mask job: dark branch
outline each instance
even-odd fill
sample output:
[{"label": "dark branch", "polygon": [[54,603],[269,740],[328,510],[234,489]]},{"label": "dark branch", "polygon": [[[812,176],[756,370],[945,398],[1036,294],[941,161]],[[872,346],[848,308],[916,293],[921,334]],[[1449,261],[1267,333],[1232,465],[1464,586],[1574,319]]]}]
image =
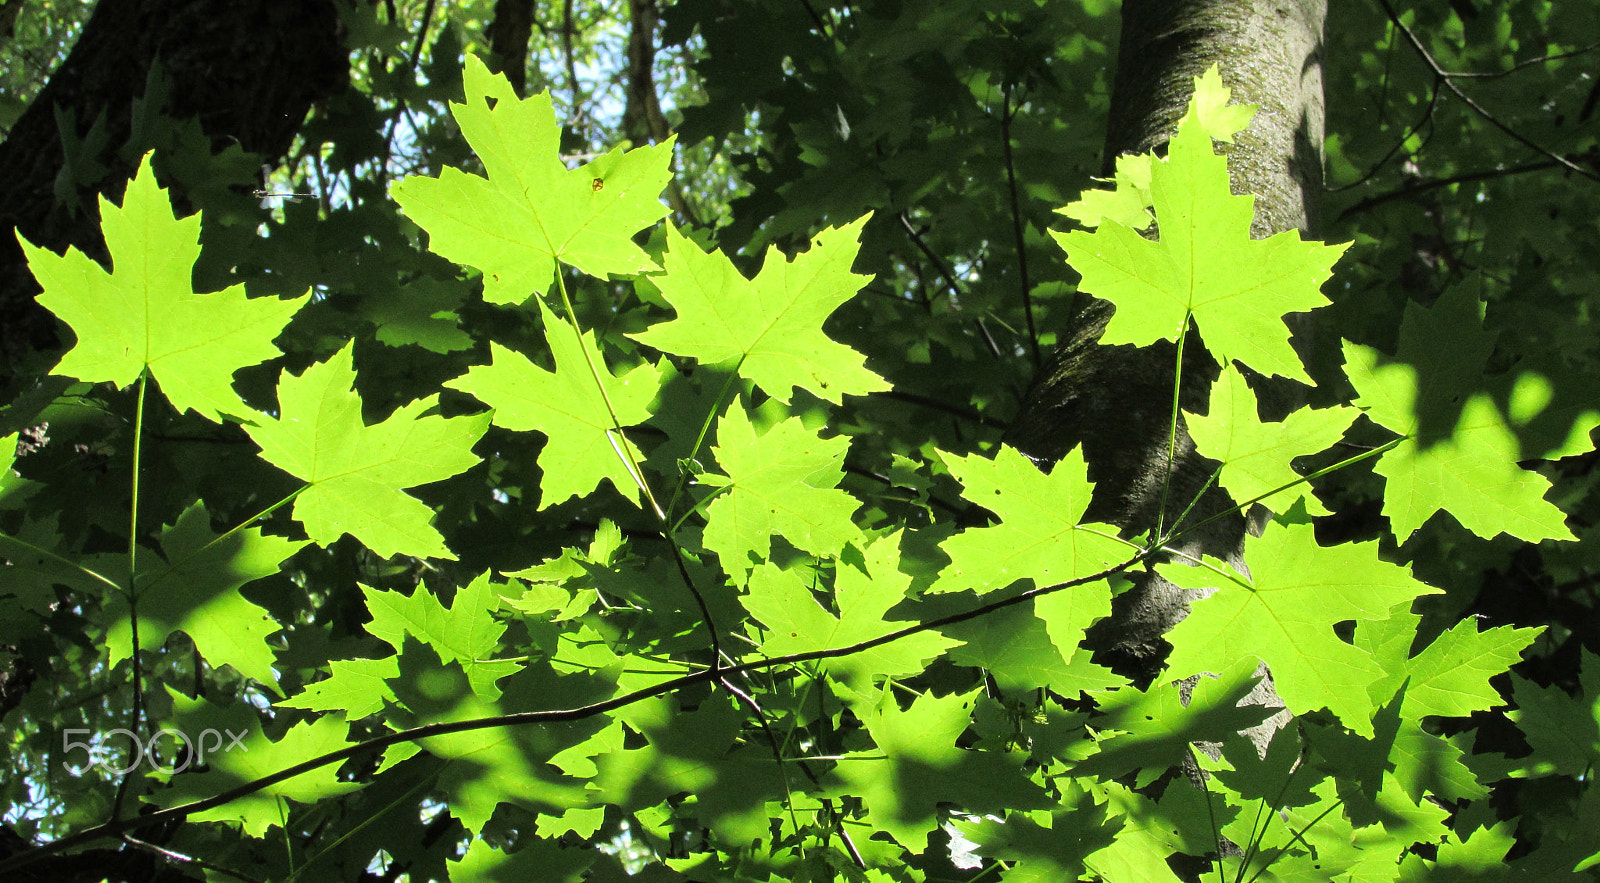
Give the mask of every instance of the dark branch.
[{"label": "dark branch", "polygon": [[524,712],[470,720],[430,724],[373,738],[319,756],[204,799],[131,818],[105,823],[1,861],[0,874],[11,872],[55,854],[104,838],[118,836],[129,829],[174,821],[212,809],[319,768],[393,745],[449,734],[506,726],[574,722],[623,708],[635,703],[695,685],[754,671],[853,655],[920,633],[967,621],[1052,593],[1096,582],[1126,571],[1161,551],[1159,547],[1145,548],[1122,563],[1083,577],[1033,589],[975,607],[966,611],[908,625],[872,639],[840,647],[816,650],[697,671],[610,699],[571,709]]},{"label": "dark branch", "polygon": [[1000,121],[1004,163],[1007,176],[1008,192],[1013,235],[1016,249],[1022,301],[1032,358],[1036,370],[1042,366],[1043,361],[1031,295],[1031,284],[1028,266],[1024,228],[1015,171],[1010,126],[1015,110],[1011,102],[1011,89],[1008,83],[1003,90],[1003,101]]},{"label": "dark branch", "polygon": [[1339,217],[1340,221],[1390,201],[1407,198],[1442,187],[1482,180],[1488,180],[1557,167],[1554,161],[1543,160],[1509,168],[1478,171],[1439,179],[1435,179],[1412,184],[1394,190],[1368,197],[1342,211]]}]

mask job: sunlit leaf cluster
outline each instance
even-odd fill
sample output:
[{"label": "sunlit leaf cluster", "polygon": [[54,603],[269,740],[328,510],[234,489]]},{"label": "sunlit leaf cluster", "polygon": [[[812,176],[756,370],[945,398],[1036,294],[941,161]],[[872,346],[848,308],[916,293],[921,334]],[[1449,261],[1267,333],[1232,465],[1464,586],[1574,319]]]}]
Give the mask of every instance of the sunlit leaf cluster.
[{"label": "sunlit leaf cluster", "polygon": [[[877,428],[916,376],[960,359],[948,339],[891,358],[848,320],[904,267],[870,267],[880,217],[855,212],[850,171],[831,165],[837,202],[806,225],[778,211],[772,229],[709,231],[667,221],[672,141],[571,159],[549,94],[525,97],[470,55],[450,112],[475,159],[391,182],[394,211],[369,226],[326,294],[303,266],[206,285],[199,216],[178,217],[148,158],[120,201],[100,205],[109,262],[23,244],[48,306],[76,337],[22,435],[0,444],[0,645],[76,630],[82,640],[60,650],[59,695],[31,694],[17,716],[54,729],[12,739],[19,752],[69,754],[24,771],[44,811],[16,816],[71,847],[170,822],[172,850],[261,879],[355,879],[377,863],[423,879],[898,880],[1163,880],[1196,865],[1233,879],[1450,880],[1516,874],[1577,873],[1600,855],[1593,826],[1552,824],[1523,838],[1496,811],[1496,787],[1551,783],[1581,820],[1594,820],[1600,659],[1585,653],[1572,694],[1509,672],[1540,637],[1539,629],[1443,620],[1430,605],[1450,591],[1414,550],[1440,524],[1486,541],[1565,542],[1579,537],[1544,462],[1587,454],[1600,410],[1559,394],[1557,382],[1503,370],[1479,300],[1462,288],[1406,311],[1390,346],[1353,331],[1335,371],[1304,362],[1284,317],[1328,307],[1349,247],[1288,233],[1254,241],[1250,198],[1230,193],[1224,143],[1250,118],[1210,71],[1163,154],[1126,158],[1108,185],[1051,206],[1073,221],[1043,277],[1115,306],[1103,343],[1203,349],[1221,368],[1201,408],[1179,414],[1218,486],[1255,524],[1235,561],[1180,552],[1197,518],[1124,531],[1094,519],[1095,475],[1080,450],[1043,465],[998,442],[996,432]],[[1157,684],[1132,683],[1083,644],[1136,574],[1153,570],[1194,594]],[[1512,702],[1527,754],[1475,752],[1476,719]],[[1381,533],[1352,539],[1329,528],[1363,486],[1381,499]],[[127,765],[127,736],[234,734],[200,763],[167,738]],[[1260,386],[1315,378],[1314,403],[1264,421]],[[967,325],[987,295],[925,306],[933,324]],[[295,251],[284,226],[270,225],[250,258]],[[1283,708],[1244,701],[1268,677]],[[60,733],[89,734],[72,755]],[[1240,734],[1274,720],[1259,744]]]}]

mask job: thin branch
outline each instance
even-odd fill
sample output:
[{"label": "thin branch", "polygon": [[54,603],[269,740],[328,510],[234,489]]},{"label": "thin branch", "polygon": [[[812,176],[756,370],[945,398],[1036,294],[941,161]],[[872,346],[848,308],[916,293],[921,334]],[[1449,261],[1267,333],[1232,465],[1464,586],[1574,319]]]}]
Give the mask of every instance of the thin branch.
[{"label": "thin branch", "polygon": [[[728,679],[724,677],[719,679],[719,684],[743,703],[749,707],[759,727],[766,737],[783,783],[785,794],[785,807],[789,812],[791,824],[798,837],[800,829],[798,819],[794,811],[791,791],[786,770],[787,760],[784,756],[779,742],[767,719],[764,711],[754,698],[739,689]],[[796,759],[797,765],[815,787],[821,788],[821,781],[803,757]],[[853,858],[863,870],[867,867],[848,840]]]},{"label": "thin branch", "polygon": [[569,722],[583,720],[691,686],[721,680],[729,676],[812,661],[846,657],[925,632],[977,618],[1060,591],[1100,581],[1125,571],[1165,550],[1154,546],[1142,549],[1123,562],[1082,577],[1026,591],[958,613],[914,623],[875,638],[836,648],[828,648],[711,668],[684,675],[610,699],[575,708],[514,713],[478,719],[435,723],[368,739],[316,757],[200,800],[122,820],[101,824],[0,861],[0,874],[8,873],[64,851],[138,827],[174,821],[224,805],[316,769],[395,745],[443,735],[507,726]]},{"label": "thin branch", "polygon": [[[406,78],[414,77],[431,23],[437,0],[427,0],[416,37],[406,67]],[[394,118],[390,122],[385,138],[381,162],[378,167],[378,175],[382,178],[391,158],[393,141],[399,118],[407,112],[408,106],[402,97]]]},{"label": "thin branch", "polygon": [[1574,57],[1600,49],[1600,42],[1596,42],[1582,48],[1554,54],[1535,57],[1517,63],[1505,70],[1494,72],[1444,72],[1444,76],[1451,78],[1468,78],[1489,79],[1502,77],[1516,73],[1528,67]]},{"label": "thin branch", "polygon": [[952,416],[993,429],[1003,431],[1008,428],[1008,424],[975,410],[913,393],[897,390],[888,390],[875,394],[882,397],[901,401],[944,412]]},{"label": "thin branch", "polygon": [[915,227],[906,213],[902,211],[897,215],[912,242],[933,265],[945,282],[951,294],[958,298],[964,295],[963,287],[955,278],[952,270],[942,257],[932,250],[923,237],[922,232]]},{"label": "thin branch", "polygon": [[1011,85],[1006,83],[1002,90],[1002,111],[1000,120],[1004,162],[1007,178],[1011,219],[1021,286],[1021,293],[1031,353],[1036,370],[1042,366],[1043,359],[1040,346],[1031,294],[1031,285],[1027,259],[1025,236],[1015,171],[1010,125],[1015,111],[1011,103]]},{"label": "thin branch", "polygon": [[[889,477],[860,467],[852,466],[847,462],[843,468],[846,473],[861,477],[883,485],[888,488],[900,487]],[[965,518],[971,514],[972,509],[956,506],[930,493],[927,498],[927,504],[943,510],[949,514],[958,518]]]},{"label": "thin branch", "polygon": [[812,3],[808,0],[800,0],[801,4],[817,28],[821,35],[832,41],[833,36],[827,23],[822,17]]},{"label": "thin branch", "polygon": [[[959,299],[962,295],[962,288],[955,278],[951,269],[942,258],[933,251],[923,238],[921,234],[910,221],[909,217],[902,211],[898,216],[910,239],[934,266],[946,283],[952,295]],[[980,317],[974,321],[981,337],[994,358],[1003,358],[1003,353]]]},{"label": "thin branch", "polygon": [[258,879],[171,849],[138,839],[125,833],[121,838],[131,846],[160,856],[169,860],[193,866],[211,872],[224,875],[248,883],[262,883]]},{"label": "thin branch", "polygon": [[570,89],[572,94],[570,113],[571,124],[580,134],[585,131],[580,126],[584,117],[583,99],[580,80],[577,72],[573,40],[575,33],[573,0],[563,0],[563,23],[560,33]]},{"label": "thin branch", "polygon": [[658,502],[644,474],[640,460],[623,432],[616,407],[611,399],[602,376],[605,372],[602,365],[596,365],[595,357],[598,353],[598,340],[595,354],[585,345],[575,309],[566,286],[564,275],[557,269],[556,280],[560,299],[566,314],[566,324],[576,338],[576,343],[610,419],[611,427],[605,432],[622,464],[630,474],[655,517],[663,536],[672,551],[676,568],[704,618],[712,653],[711,673],[717,672],[722,652],[718,630],[708,604],[688,569],[683,550],[675,538],[669,514]]},{"label": "thin branch", "polygon": [[1546,159],[1508,168],[1478,171],[1411,184],[1394,190],[1368,197],[1342,211],[1338,218],[1341,222],[1348,217],[1362,213],[1390,201],[1408,198],[1431,190],[1458,184],[1510,176],[1557,167],[1557,163]]},{"label": "thin branch", "polygon": [[1374,177],[1403,148],[1406,143],[1426,125],[1431,123],[1434,109],[1437,105],[1439,92],[1436,88],[1431,91],[1428,101],[1424,106],[1419,117],[1369,171],[1357,180],[1348,184],[1327,188],[1327,192],[1341,192],[1361,185]]}]

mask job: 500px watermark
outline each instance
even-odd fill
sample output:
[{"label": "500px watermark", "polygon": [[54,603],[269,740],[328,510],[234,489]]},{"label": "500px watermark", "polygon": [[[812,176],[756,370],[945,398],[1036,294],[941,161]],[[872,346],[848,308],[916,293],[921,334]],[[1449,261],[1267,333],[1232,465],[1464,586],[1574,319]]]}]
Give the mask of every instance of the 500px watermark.
[{"label": "500px watermark", "polygon": [[[203,765],[209,755],[238,749],[249,751],[243,740],[248,731],[236,733],[228,729],[219,730],[208,728],[200,732],[196,740],[183,731],[165,728],[151,735],[148,740],[142,740],[139,735],[125,728],[117,728],[101,733],[93,740],[74,740],[75,735],[89,735],[95,732],[87,728],[67,728],[63,735],[63,750],[68,753],[78,748],[84,749],[89,761],[84,767],[67,767],[79,776],[88,769],[97,766],[110,775],[124,775],[148,760],[152,769],[174,775],[194,766]],[[130,744],[129,756],[125,766],[117,767],[104,756],[110,753],[104,743],[111,737],[121,734]],[[160,750],[164,743],[170,743],[173,757],[178,761],[169,766],[162,766]],[[224,735],[228,741],[224,746]]]}]

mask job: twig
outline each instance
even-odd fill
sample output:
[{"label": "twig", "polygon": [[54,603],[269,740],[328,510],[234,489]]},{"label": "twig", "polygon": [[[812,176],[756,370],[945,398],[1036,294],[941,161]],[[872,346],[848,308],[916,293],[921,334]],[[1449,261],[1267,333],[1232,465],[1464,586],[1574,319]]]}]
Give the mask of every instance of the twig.
[{"label": "twig", "polygon": [[[952,295],[958,299],[962,296],[962,288],[955,278],[951,269],[942,258],[931,249],[903,210],[898,216],[912,242],[934,266],[946,283]],[[1003,358],[1002,352],[981,318],[977,318],[975,323],[986,346],[994,358]]]},{"label": "twig", "polygon": [[584,115],[582,94],[576,66],[573,39],[575,35],[574,12],[573,0],[563,0],[563,24],[560,32],[571,94],[570,119],[575,129],[583,134],[583,129],[579,128]]},{"label": "twig", "polygon": [[58,853],[141,826],[161,824],[213,809],[316,769],[397,744],[456,733],[508,726],[580,721],[695,685],[755,671],[853,655],[920,633],[975,619],[1049,594],[1096,582],[1125,571],[1166,550],[1152,546],[1113,566],[1082,577],[1029,590],[958,613],[911,624],[878,637],[835,648],[827,648],[711,668],[683,675],[617,697],[574,708],[516,713],[476,719],[435,723],[368,739],[310,759],[198,801],[112,822],[107,822],[0,861],[0,874],[8,873]]},{"label": "twig", "polygon": [[1364,212],[1384,203],[1398,199],[1404,199],[1431,190],[1463,183],[1509,176],[1556,167],[1556,163],[1547,159],[1509,168],[1478,171],[1408,185],[1394,190],[1368,197],[1342,211],[1339,216],[1339,220]]},{"label": "twig", "polygon": [[212,872],[222,874],[247,883],[262,883],[258,879],[177,851],[138,839],[125,833],[122,837],[123,841],[134,847],[159,855],[169,860],[191,865]]},{"label": "twig", "polygon": [[800,0],[801,4],[808,14],[822,35],[830,40],[833,38],[829,26],[809,0]]},{"label": "twig", "polygon": [[[408,77],[414,76],[431,22],[437,0],[427,0],[416,37],[406,67]],[[380,179],[383,175],[383,170],[387,168],[392,152],[393,141],[399,118],[407,111],[407,103],[401,98],[395,117],[391,120],[385,138],[382,154],[382,162],[378,165]]]},{"label": "twig", "polygon": [[1036,371],[1042,365],[1043,359],[1040,346],[1031,294],[1031,285],[1027,259],[1025,236],[1015,172],[1010,126],[1014,110],[1011,103],[1011,87],[1009,83],[1002,87],[1003,102],[1000,121],[1004,163],[1007,176],[1010,212],[1021,288],[1021,295],[1031,353]]},{"label": "twig", "polygon": [[1503,77],[1517,72],[1531,66],[1574,57],[1600,49],[1600,42],[1596,42],[1582,48],[1559,53],[1535,57],[1517,63],[1505,70],[1494,72],[1446,72],[1445,76],[1452,78],[1468,78],[1489,79]]}]

